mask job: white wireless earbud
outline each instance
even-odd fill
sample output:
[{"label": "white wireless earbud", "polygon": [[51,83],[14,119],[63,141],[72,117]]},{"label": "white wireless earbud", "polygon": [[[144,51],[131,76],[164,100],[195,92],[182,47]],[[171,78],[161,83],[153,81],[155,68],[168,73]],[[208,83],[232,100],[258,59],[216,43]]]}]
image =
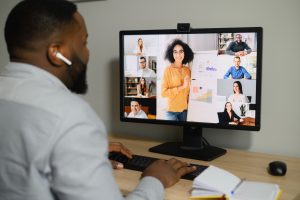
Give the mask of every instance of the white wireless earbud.
[{"label": "white wireless earbud", "polygon": [[72,65],[72,62],[61,54],[60,52],[56,52],[55,56],[64,62],[68,65]]}]

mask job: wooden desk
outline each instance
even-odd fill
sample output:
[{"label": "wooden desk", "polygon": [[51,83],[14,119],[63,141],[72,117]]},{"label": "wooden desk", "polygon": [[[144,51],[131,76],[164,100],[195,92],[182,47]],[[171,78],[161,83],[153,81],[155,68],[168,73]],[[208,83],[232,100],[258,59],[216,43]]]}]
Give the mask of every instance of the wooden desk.
[{"label": "wooden desk", "polygon": [[[227,149],[228,150],[226,154],[210,162],[181,158],[181,160],[196,164],[209,165],[211,164],[224,169],[241,178],[246,178],[247,180],[267,182],[278,184],[283,191],[281,198],[281,200],[295,200],[299,198],[300,194],[300,158],[296,158],[259,153],[255,153],[246,151]],[[148,152],[148,148],[159,144],[158,142],[146,141],[135,139],[127,139],[114,137],[109,139],[112,141],[117,141],[122,143],[133,151],[134,153],[144,155],[166,159],[170,158],[170,156]],[[138,182],[141,174],[141,172],[123,169],[124,170],[114,170],[116,180],[123,193],[126,194],[134,189]],[[170,188],[166,189],[165,195],[165,199],[170,200],[184,200],[189,198],[189,192],[192,186],[192,181],[185,180],[181,179],[177,184]],[[287,163],[287,174],[282,177],[276,177],[268,174],[266,168],[270,162],[275,160],[280,160]]]}]

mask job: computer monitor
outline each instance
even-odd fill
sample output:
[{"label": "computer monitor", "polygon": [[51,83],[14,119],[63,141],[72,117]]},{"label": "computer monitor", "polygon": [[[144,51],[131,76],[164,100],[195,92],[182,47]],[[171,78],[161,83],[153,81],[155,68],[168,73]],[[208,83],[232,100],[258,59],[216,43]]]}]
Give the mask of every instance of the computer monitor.
[{"label": "computer monitor", "polygon": [[216,158],[226,153],[226,150],[211,145],[202,137],[202,128],[232,129],[258,131],[260,126],[262,63],[262,27],[241,27],[237,28],[207,28],[183,30],[176,29],[160,30],[136,30],[120,31],[120,121],[154,124],[163,124],[183,126],[183,142],[168,142],[149,149],[150,151],[160,153],[208,161]]}]

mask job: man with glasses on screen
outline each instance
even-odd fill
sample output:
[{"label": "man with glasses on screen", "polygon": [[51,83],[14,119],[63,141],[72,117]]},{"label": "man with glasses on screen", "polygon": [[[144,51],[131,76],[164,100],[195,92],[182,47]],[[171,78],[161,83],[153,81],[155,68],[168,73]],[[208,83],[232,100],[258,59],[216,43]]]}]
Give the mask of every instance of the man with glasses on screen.
[{"label": "man with glasses on screen", "polygon": [[140,69],[138,71],[138,77],[156,77],[156,76],[155,72],[151,69],[147,67],[146,62],[146,57],[140,57],[139,60],[139,65]]},{"label": "man with glasses on screen", "polygon": [[240,34],[236,34],[235,38],[236,40],[230,43],[225,52],[226,54],[238,56],[244,56],[251,53],[252,52],[251,48],[247,45],[247,43],[242,41],[242,35]]}]

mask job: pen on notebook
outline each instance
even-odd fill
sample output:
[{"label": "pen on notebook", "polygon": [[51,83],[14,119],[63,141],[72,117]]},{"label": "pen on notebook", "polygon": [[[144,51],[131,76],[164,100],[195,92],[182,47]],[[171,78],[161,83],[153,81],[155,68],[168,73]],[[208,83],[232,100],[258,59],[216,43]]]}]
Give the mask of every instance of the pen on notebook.
[{"label": "pen on notebook", "polygon": [[235,186],[231,192],[232,196],[234,194],[237,189],[246,179],[244,178],[242,178],[239,183]]}]

